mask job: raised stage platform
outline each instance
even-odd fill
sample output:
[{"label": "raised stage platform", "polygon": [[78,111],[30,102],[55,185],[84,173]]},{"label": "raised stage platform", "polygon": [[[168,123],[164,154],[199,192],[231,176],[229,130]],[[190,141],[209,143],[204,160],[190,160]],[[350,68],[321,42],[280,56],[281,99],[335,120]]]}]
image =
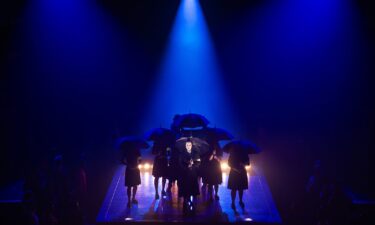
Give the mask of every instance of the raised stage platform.
[{"label": "raised stage platform", "polygon": [[220,200],[211,202],[207,201],[207,197],[205,193],[201,193],[197,200],[197,208],[195,217],[187,217],[182,214],[182,199],[177,199],[177,186],[173,186],[171,195],[155,200],[154,197],[153,177],[151,174],[151,169],[141,171],[142,184],[138,187],[137,198],[138,202],[137,206],[133,204],[131,208],[127,208],[126,204],[127,202],[126,189],[124,185],[124,174],[125,166],[119,166],[114,176],[97,218],[97,224],[147,223],[160,222],[166,223],[191,222],[203,223],[208,222],[228,223],[237,222],[241,222],[261,224],[280,224],[281,220],[267,184],[259,169],[253,166],[248,170],[249,184],[249,189],[244,192],[244,198],[245,208],[242,210],[238,203],[238,195],[236,205],[237,208],[235,212],[230,206],[231,203],[230,192],[227,188],[228,171],[223,172],[223,183],[219,189]]}]

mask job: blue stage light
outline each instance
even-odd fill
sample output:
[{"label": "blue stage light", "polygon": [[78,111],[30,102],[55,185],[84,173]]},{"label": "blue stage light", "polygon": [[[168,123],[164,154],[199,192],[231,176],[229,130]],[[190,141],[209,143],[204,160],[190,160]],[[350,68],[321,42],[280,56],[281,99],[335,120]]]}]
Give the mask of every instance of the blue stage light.
[{"label": "blue stage light", "polygon": [[216,55],[212,41],[198,0],[182,0],[169,39],[163,62],[162,63],[158,80],[155,85],[155,89],[151,92],[150,107],[147,111],[142,129],[146,130],[153,127],[158,126],[169,127],[175,114],[196,113],[205,115],[211,123],[210,126],[224,127],[236,133],[236,126],[235,117],[232,111],[233,107],[230,103],[222,79],[222,75],[216,59]]}]

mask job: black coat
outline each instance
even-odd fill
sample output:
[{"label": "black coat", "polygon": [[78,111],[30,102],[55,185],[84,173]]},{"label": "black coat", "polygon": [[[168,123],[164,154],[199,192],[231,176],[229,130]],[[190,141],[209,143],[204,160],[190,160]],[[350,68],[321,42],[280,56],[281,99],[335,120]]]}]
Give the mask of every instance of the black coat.
[{"label": "black coat", "polygon": [[178,149],[174,148],[172,148],[172,149],[169,156],[169,160],[167,172],[167,177],[169,180],[170,181],[176,181],[179,176],[180,176],[180,172],[179,157],[180,155]]},{"label": "black coat", "polygon": [[210,158],[212,155],[212,153],[202,161],[201,168],[201,173],[204,185],[205,184],[215,185],[223,183],[222,182],[222,173],[220,161],[214,158],[210,160]]},{"label": "black coat", "polygon": [[[189,153],[185,150],[180,153],[179,162],[180,172],[180,176],[178,177],[179,189],[179,195],[185,197],[194,196],[199,195],[198,174],[198,171],[200,162],[200,158],[199,153],[194,150],[190,153]],[[189,167],[191,161],[192,159],[193,164]]]},{"label": "black coat", "polygon": [[140,171],[138,167],[140,160],[140,153],[138,149],[127,154],[126,153],[123,160],[126,166],[125,175],[125,186],[136,186],[141,184],[141,182]]},{"label": "black coat", "polygon": [[248,155],[246,154],[235,153],[231,153],[228,160],[228,164],[231,169],[229,174],[228,183],[228,189],[235,190],[241,190],[248,189],[248,181],[247,174],[245,166],[250,164]]},{"label": "black coat", "polygon": [[152,154],[156,154],[153,165],[152,174],[155,177],[162,177],[166,178],[168,174],[168,162],[167,153],[166,149],[170,146],[164,145],[158,145],[154,144],[152,152],[154,153]]}]

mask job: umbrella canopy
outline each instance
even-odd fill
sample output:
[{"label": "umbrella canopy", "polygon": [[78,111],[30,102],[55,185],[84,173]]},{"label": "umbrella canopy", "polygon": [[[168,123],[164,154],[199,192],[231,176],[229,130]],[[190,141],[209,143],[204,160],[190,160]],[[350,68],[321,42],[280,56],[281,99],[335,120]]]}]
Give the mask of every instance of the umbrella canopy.
[{"label": "umbrella canopy", "polygon": [[223,151],[229,153],[234,152],[232,151],[238,152],[242,152],[248,154],[256,154],[260,153],[260,149],[253,143],[251,141],[245,140],[235,140],[237,141],[232,141],[228,143],[223,147]]},{"label": "umbrella canopy", "polygon": [[129,149],[143,149],[148,148],[150,147],[146,140],[145,140],[142,138],[135,136],[126,136],[118,139],[117,148],[120,149],[124,150]]},{"label": "umbrella canopy", "polygon": [[172,127],[177,127],[181,128],[185,127],[187,128],[206,127],[209,123],[209,122],[204,116],[199,114],[189,113],[190,114],[185,114],[178,116],[178,117],[174,122],[172,125]]},{"label": "umbrella canopy", "polygon": [[215,141],[228,140],[232,140],[234,137],[230,132],[224,129],[218,128],[210,128],[208,127],[202,131],[205,133],[208,140]]},{"label": "umbrella canopy", "polygon": [[210,150],[210,148],[209,144],[205,141],[199,138],[191,137],[190,138],[186,137],[181,137],[183,138],[178,139],[175,144],[176,149],[177,149],[181,152],[186,149],[185,145],[188,140],[192,142],[193,148],[193,150],[197,151],[201,155],[202,155],[206,153]]},{"label": "umbrella canopy", "polygon": [[144,136],[146,139],[147,140],[156,142],[161,141],[169,141],[173,140],[173,142],[176,135],[172,130],[164,128],[154,128],[145,133]]}]

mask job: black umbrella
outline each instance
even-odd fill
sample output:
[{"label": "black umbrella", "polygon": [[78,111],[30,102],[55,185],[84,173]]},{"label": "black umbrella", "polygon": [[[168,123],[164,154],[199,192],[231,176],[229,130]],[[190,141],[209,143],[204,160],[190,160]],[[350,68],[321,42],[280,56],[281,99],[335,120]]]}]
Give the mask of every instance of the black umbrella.
[{"label": "black umbrella", "polygon": [[237,141],[232,141],[228,143],[223,147],[223,151],[229,153],[233,151],[237,151],[242,152],[248,154],[256,154],[260,153],[260,149],[255,144],[250,141],[246,140],[235,140]]},{"label": "black umbrella", "polygon": [[174,122],[172,125],[172,127],[177,127],[181,128],[185,127],[186,128],[205,127],[209,124],[209,122],[204,116],[199,114],[189,113],[190,114],[185,114],[178,116],[178,117]]},{"label": "black umbrella", "polygon": [[175,138],[175,134],[172,130],[164,128],[154,128],[144,134],[144,138],[145,136],[146,140],[153,141],[169,141],[174,139]]},{"label": "black umbrella", "polygon": [[117,148],[120,149],[124,150],[133,149],[143,149],[148,148],[150,147],[146,140],[145,140],[142,138],[135,136],[126,136],[119,139],[117,143]]},{"label": "black umbrella", "polygon": [[191,137],[183,137],[179,139],[178,139],[175,144],[176,150],[177,148],[180,152],[187,148],[186,147],[185,145],[188,140],[190,140],[191,141],[193,146],[193,150],[197,151],[201,155],[203,155],[208,152],[210,148],[208,143],[205,141],[199,138]]},{"label": "black umbrella", "polygon": [[207,139],[213,141],[230,140],[232,140],[234,137],[230,132],[224,129],[218,128],[207,128],[203,130],[206,135]]}]

